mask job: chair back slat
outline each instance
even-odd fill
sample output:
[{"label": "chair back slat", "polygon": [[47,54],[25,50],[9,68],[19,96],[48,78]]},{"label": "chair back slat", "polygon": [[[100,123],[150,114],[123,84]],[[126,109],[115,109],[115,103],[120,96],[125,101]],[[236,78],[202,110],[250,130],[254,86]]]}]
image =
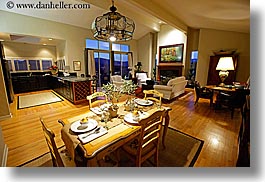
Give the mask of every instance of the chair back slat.
[{"label": "chair back slat", "polygon": [[144,162],[140,159],[146,157],[142,156],[142,152],[145,147],[153,148],[154,149],[150,150],[149,154],[145,154],[149,156],[151,156],[158,152],[158,144],[161,130],[164,112],[166,112],[163,110],[159,110],[155,112],[150,116],[139,121],[139,123],[141,126],[141,131],[139,141],[139,147],[137,153],[138,160],[136,161],[141,161],[138,163],[140,163]]},{"label": "chair back slat", "polygon": [[[100,103],[107,103],[108,101],[107,95],[103,92],[96,92],[92,94],[88,96],[87,95],[87,99],[89,102],[89,108],[92,108],[93,105]],[[103,97],[103,99],[98,99],[99,97]]]},{"label": "chair back slat", "polygon": [[64,165],[59,153],[54,139],[55,137],[55,136],[54,132],[47,127],[42,118],[40,118],[40,121],[42,125],[42,129],[44,133],[44,136],[45,138],[49,149],[52,157],[53,165],[56,167],[64,167]]},{"label": "chair back slat", "polygon": [[[144,97],[145,100],[150,100],[155,101],[160,107],[162,103],[163,93],[161,93],[155,90],[144,90],[143,93],[145,94]],[[158,99],[154,97],[158,97],[160,99]],[[147,95],[152,95],[152,97],[150,96]]]}]

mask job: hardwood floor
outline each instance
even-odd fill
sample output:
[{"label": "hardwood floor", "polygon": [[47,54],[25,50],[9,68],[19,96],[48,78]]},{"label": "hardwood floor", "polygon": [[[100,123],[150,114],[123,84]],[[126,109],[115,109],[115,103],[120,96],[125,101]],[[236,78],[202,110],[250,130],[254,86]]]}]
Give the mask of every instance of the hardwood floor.
[{"label": "hardwood floor", "polygon": [[[164,105],[170,106],[173,109],[170,113],[170,126],[175,128],[183,132],[203,140],[205,142],[201,152],[194,166],[197,167],[232,167],[236,166],[238,147],[237,139],[241,122],[240,110],[235,110],[234,117],[232,120],[230,116],[230,111],[224,110],[215,111],[209,107],[209,100],[199,99],[198,105],[194,106],[194,96],[193,89],[186,89],[193,94],[191,94],[184,98],[177,99]],[[74,105],[65,99],[64,101],[45,105],[17,110],[17,96],[23,94],[17,94],[15,97],[15,101],[10,105],[13,116],[12,118],[0,121],[3,132],[5,142],[8,146],[9,150],[7,165],[11,167],[18,166],[49,151],[43,135],[39,118],[41,116],[47,124],[55,133],[57,146],[59,147],[63,145],[63,142],[60,137],[60,130],[62,126],[56,121],[59,119],[65,119],[71,117],[72,115],[87,112],[88,108],[88,103]]]}]

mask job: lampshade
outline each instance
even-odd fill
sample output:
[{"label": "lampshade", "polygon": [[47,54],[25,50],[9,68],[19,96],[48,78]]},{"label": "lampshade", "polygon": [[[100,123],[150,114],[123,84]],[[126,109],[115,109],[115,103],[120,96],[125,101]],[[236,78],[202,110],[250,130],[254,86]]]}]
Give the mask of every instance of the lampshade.
[{"label": "lampshade", "polygon": [[122,41],[127,41],[132,39],[135,27],[135,25],[133,21],[129,18],[124,16],[117,12],[116,13],[117,8],[114,6],[114,2],[112,0],[112,5],[110,8],[110,12],[107,13],[102,16],[97,17],[92,24],[92,29],[94,37],[98,40]]},{"label": "lampshade", "polygon": [[234,70],[234,66],[232,57],[221,57],[219,60],[218,64],[217,65],[216,70]]}]

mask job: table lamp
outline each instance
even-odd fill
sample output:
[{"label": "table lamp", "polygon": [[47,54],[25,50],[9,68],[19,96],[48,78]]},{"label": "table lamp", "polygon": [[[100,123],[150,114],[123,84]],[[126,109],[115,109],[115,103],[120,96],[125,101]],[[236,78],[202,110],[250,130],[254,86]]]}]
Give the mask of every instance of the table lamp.
[{"label": "table lamp", "polygon": [[218,86],[225,86],[224,82],[226,78],[227,78],[229,74],[228,70],[234,70],[233,58],[231,57],[221,57],[219,60],[218,64],[217,65],[216,70],[220,70],[219,74],[221,81],[220,85]]}]

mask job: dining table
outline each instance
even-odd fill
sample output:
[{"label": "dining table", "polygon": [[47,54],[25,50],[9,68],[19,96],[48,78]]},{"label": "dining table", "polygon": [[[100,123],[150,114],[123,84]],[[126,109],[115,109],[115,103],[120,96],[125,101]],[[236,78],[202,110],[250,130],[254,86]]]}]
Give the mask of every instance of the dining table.
[{"label": "dining table", "polygon": [[250,89],[246,87],[247,88],[239,88],[235,86],[229,85],[224,86],[208,85],[204,86],[208,89],[213,90],[215,94],[216,93],[214,97],[215,97],[214,106],[215,104],[214,108],[216,109],[220,109],[221,108],[220,104],[221,100],[220,102],[218,95],[221,93],[225,93],[230,95],[231,94],[237,94],[239,90],[240,91],[243,92],[247,95],[251,94],[250,93]]},{"label": "dining table", "polygon": [[[102,120],[102,113],[95,112],[92,108],[86,112],[81,114],[74,115],[71,117],[63,120],[64,125],[61,130],[61,137],[69,154],[72,159],[76,159],[77,150],[82,151],[82,156],[78,156],[86,160],[86,165],[91,167],[96,166],[100,166],[98,162],[107,155],[112,153],[120,147],[134,138],[139,135],[141,130],[141,126],[137,123],[140,119],[145,118],[149,116],[153,113],[158,110],[165,110],[164,115],[164,120],[163,125],[164,125],[162,137],[162,145],[164,149],[166,149],[165,142],[166,135],[170,120],[169,113],[172,109],[169,107],[159,105],[155,103],[148,105],[141,105],[135,104],[139,117],[138,121],[133,119],[128,118],[133,114],[133,110],[129,111],[126,111],[125,106],[125,102],[116,103],[118,107],[117,117],[111,118],[106,121]],[[84,118],[93,121],[89,126],[91,130],[83,132],[76,131]]]}]

